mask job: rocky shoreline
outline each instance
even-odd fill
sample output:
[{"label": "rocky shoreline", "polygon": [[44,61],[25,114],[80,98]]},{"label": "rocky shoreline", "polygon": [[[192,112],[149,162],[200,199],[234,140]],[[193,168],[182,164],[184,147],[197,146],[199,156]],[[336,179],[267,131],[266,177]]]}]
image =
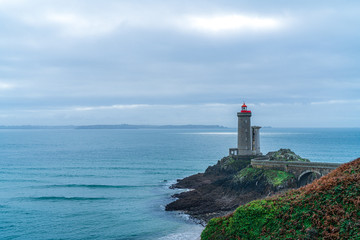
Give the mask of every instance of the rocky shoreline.
[{"label": "rocky shoreline", "polygon": [[[211,218],[223,216],[232,212],[239,206],[254,200],[264,198],[297,187],[297,183],[295,177],[291,174],[275,170],[264,170],[250,167],[250,159],[235,159],[229,156],[221,159],[214,165],[208,167],[204,173],[199,173],[182,179],[178,179],[176,184],[174,184],[169,188],[186,189],[190,190],[172,196],[177,200],[168,204],[165,209],[167,211],[181,211],[206,224]],[[271,159],[279,161],[310,161],[301,157],[288,149],[280,149],[279,151],[267,153],[267,156]]]}]

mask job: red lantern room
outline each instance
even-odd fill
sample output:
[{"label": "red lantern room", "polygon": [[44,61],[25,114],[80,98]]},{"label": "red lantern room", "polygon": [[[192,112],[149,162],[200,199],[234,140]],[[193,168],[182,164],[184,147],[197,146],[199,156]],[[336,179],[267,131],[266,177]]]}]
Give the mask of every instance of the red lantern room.
[{"label": "red lantern room", "polygon": [[252,111],[247,110],[247,106],[244,102],[241,108],[241,112],[245,113],[249,113]]}]

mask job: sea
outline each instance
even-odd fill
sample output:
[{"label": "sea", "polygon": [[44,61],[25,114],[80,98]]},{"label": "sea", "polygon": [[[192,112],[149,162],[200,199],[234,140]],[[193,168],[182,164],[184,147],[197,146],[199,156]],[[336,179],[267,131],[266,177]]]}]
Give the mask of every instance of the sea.
[{"label": "sea", "polygon": [[[236,146],[236,129],[115,129],[1,129],[0,134],[0,239],[48,240],[75,239],[160,240],[196,240],[204,227],[181,212],[165,212],[165,205],[174,200],[171,196],[181,190],[168,189],[176,180],[205,170],[207,166],[216,164],[220,159],[228,154],[228,149]],[[283,129],[279,128],[261,128],[260,140],[263,154],[283,148],[289,148],[301,156],[315,162],[346,163],[360,156],[360,129],[340,128],[329,129],[323,128],[314,129],[306,128]]]}]

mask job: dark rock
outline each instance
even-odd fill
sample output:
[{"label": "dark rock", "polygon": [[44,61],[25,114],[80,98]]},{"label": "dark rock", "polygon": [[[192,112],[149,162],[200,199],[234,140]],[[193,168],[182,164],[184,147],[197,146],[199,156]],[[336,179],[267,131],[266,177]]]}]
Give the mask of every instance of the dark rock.
[{"label": "dark rock", "polygon": [[[246,159],[235,159],[231,157],[224,157],[213,166],[209,166],[204,173],[199,173],[177,181],[178,182],[170,187],[191,190],[174,195],[177,199],[166,206],[166,211],[182,211],[201,221],[208,222],[211,218],[222,216],[232,212],[240,205],[245,204],[253,200],[263,198],[288,189],[297,187],[296,179],[292,175],[282,171],[258,169],[252,168],[250,164],[250,158]],[[297,155],[290,150],[286,149],[280,149],[281,154],[290,153]]]}]

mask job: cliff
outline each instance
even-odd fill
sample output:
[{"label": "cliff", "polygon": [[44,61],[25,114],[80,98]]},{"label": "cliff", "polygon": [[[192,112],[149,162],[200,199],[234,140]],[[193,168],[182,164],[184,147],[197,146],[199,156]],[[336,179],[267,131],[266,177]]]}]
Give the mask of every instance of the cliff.
[{"label": "cliff", "polygon": [[253,201],[245,205],[238,207],[235,212],[227,216],[213,219],[208,224],[201,236],[201,240],[218,239],[216,240],[229,239],[359,239],[360,233],[360,158],[349,163],[341,165],[340,167],[323,177],[304,187],[261,200]]},{"label": "cliff", "polygon": [[[212,218],[222,216],[235,210],[239,205],[248,203],[253,200],[263,198],[271,195],[297,186],[296,178],[292,174],[277,170],[269,170],[252,168],[250,164],[250,159],[235,159],[231,157],[225,157],[212,166],[208,167],[204,173],[199,173],[183,179],[174,184],[171,188],[192,189],[188,191],[178,194],[173,195],[177,200],[167,205],[165,209],[168,211],[181,211],[186,213],[197,219],[207,222]],[[280,149],[279,151],[270,153],[276,156],[277,161],[282,160],[286,162],[290,155],[292,160],[299,160],[300,157],[288,149]]]}]

